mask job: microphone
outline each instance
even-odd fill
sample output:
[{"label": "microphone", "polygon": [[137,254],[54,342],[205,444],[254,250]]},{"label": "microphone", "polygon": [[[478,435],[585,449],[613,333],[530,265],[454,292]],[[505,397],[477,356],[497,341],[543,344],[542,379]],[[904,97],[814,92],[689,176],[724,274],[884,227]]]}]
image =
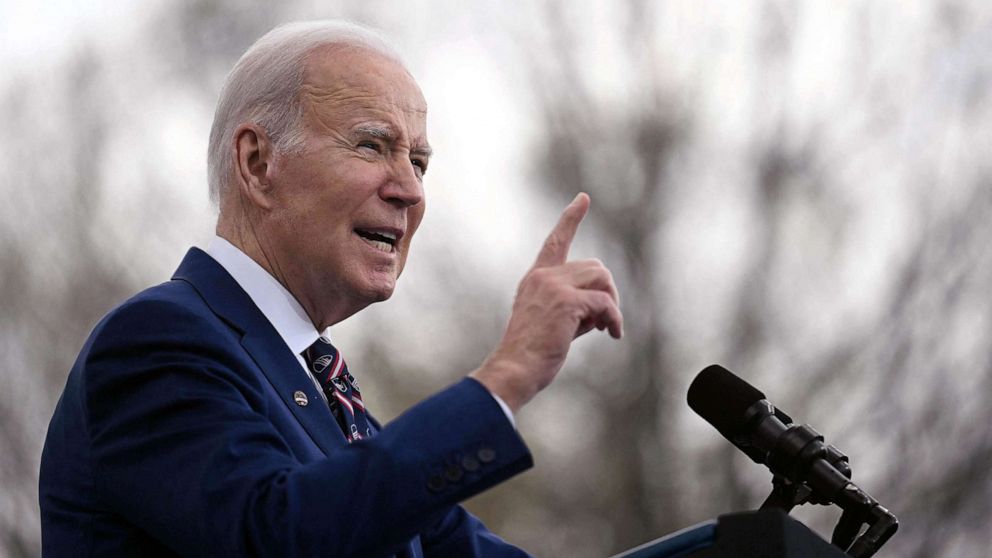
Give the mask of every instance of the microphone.
[{"label": "microphone", "polygon": [[[824,444],[824,437],[808,425],[795,425],[789,416],[773,406],[762,392],[719,365],[711,365],[698,374],[690,386],[687,397],[689,406],[755,462],[767,466],[774,475],[772,493],[762,505],[762,509],[773,507],[789,512],[793,506],[807,502],[824,505],[834,503],[844,510],[831,541],[852,556],[871,556],[898,528],[898,520],[850,480],[851,472],[847,457],[831,445]],[[871,526],[862,536],[857,537],[863,522]]]},{"label": "microphone", "polygon": [[[756,463],[768,466],[775,474],[780,475],[795,483],[804,483],[809,475],[804,466],[813,466],[817,457],[824,457],[845,479],[818,470],[813,482],[821,486],[820,480],[829,480],[832,486],[822,486],[823,490],[830,492],[841,489],[851,475],[848,459],[834,447],[823,444],[823,437],[808,425],[795,426],[791,417],[767,401],[765,394],[719,365],[711,365],[698,374],[690,386],[687,399],[690,407]],[[824,474],[829,478],[821,479]]]}]

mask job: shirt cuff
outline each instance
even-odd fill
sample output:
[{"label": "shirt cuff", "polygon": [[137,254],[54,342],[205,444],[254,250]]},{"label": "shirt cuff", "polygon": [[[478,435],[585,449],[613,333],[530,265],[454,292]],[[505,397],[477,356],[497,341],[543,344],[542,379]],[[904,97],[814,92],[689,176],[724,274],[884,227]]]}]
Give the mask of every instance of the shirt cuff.
[{"label": "shirt cuff", "polygon": [[497,395],[490,391],[490,394],[498,404],[504,413],[513,428],[516,429],[515,420],[513,416],[512,412],[508,405]]}]

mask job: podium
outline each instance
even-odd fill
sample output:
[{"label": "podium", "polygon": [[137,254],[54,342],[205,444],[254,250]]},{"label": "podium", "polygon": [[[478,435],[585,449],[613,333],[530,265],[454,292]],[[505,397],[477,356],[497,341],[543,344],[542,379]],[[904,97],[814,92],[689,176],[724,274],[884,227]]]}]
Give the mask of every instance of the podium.
[{"label": "podium", "polygon": [[715,521],[708,521],[645,544],[617,555],[612,558],[848,558],[847,554],[830,544],[808,528],[778,508],[722,515]]}]

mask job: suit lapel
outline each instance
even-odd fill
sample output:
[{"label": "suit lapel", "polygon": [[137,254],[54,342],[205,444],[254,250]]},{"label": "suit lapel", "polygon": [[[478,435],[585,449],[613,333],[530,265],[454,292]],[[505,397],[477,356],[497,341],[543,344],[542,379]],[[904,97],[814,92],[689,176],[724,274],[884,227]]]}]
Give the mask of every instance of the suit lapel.
[{"label": "suit lapel", "polygon": [[[334,449],[346,446],[346,441],[313,382],[308,380],[296,359],[277,332],[250,298],[224,268],[199,248],[190,248],[172,279],[186,281],[196,289],[212,311],[242,334],[241,344],[250,355],[276,392],[317,446],[328,456]],[[307,403],[304,407],[296,402],[296,392],[305,394]]]}]

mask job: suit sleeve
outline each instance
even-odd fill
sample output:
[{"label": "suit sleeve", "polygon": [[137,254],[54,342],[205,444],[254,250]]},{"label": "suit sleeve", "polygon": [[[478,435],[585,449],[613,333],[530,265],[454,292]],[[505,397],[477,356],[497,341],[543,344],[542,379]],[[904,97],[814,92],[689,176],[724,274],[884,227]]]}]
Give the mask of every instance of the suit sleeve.
[{"label": "suit sleeve", "polygon": [[[301,464],[265,415],[266,405],[283,404],[266,395],[261,378],[243,371],[244,357],[235,334],[223,325],[170,302],[145,301],[128,304],[114,314],[99,328],[85,362],[86,417],[99,496],[108,507],[182,555],[380,556],[392,554],[417,535],[460,513],[455,504],[532,466],[528,451],[489,393],[474,380],[466,379],[419,403],[380,431],[377,437],[351,444],[321,461]],[[471,533],[475,527],[465,522],[450,533]],[[428,540],[457,540],[438,535]]]}]

